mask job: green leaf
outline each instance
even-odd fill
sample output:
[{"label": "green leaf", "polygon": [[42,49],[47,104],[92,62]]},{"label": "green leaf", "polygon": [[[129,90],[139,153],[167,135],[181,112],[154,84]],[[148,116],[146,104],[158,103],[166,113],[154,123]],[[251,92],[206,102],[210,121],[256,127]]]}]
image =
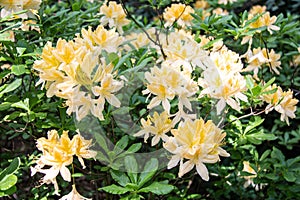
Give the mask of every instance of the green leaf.
[{"label": "green leaf", "polygon": [[10,175],[6,175],[1,181],[0,179],[0,190],[5,191],[3,190],[7,190],[13,186],[17,183],[17,176],[13,174],[8,174]]},{"label": "green leaf", "polygon": [[10,108],[11,107],[11,103],[9,102],[4,102],[0,104],[0,111],[2,111]]},{"label": "green leaf", "polygon": [[29,99],[27,98],[25,99],[23,100],[25,101],[21,101],[11,104],[11,107],[14,107],[23,109],[27,111],[28,112],[30,112],[29,103]]},{"label": "green leaf", "polygon": [[263,161],[268,155],[269,157],[269,155],[271,151],[269,148],[268,150],[266,150],[262,155],[261,154],[260,161]]},{"label": "green leaf", "polygon": [[259,85],[256,86],[251,89],[251,91],[253,96],[257,96],[260,95],[260,94],[262,90],[261,86]]},{"label": "green leaf", "polygon": [[124,194],[128,192],[132,191],[132,189],[128,188],[121,187],[114,184],[111,184],[113,185],[102,187],[103,188],[99,188],[99,190],[104,190],[106,192],[113,194]]},{"label": "green leaf", "polygon": [[164,182],[153,182],[152,184],[146,187],[139,190],[139,192],[144,192],[146,193],[151,192],[158,195],[162,195],[170,193],[174,188],[174,186],[167,184]]},{"label": "green leaf", "polygon": [[126,135],[122,137],[116,144],[113,151],[114,151],[116,155],[120,153],[127,147],[129,140],[128,136]]},{"label": "green leaf", "polygon": [[155,158],[151,158],[145,165],[143,171],[139,177],[139,179],[138,183],[139,187],[141,187],[151,179],[155,174],[158,168],[158,160]]},{"label": "green leaf", "polygon": [[125,164],[125,167],[127,171],[127,173],[132,183],[137,184],[137,179],[138,179],[137,175],[138,169],[138,165],[135,158],[133,157],[135,156],[126,156],[124,160]]},{"label": "green leaf", "polygon": [[17,75],[21,75],[25,73],[26,71],[26,65],[12,65],[11,70],[13,74]]},{"label": "green leaf", "polygon": [[127,185],[130,181],[127,175],[123,172],[118,171],[114,170],[110,170],[110,173],[113,179],[119,184],[124,187],[126,186],[126,183]]},{"label": "green leaf", "polygon": [[300,162],[300,156],[298,156],[298,157],[290,159],[287,160],[287,166],[290,167],[294,165],[295,164]]},{"label": "green leaf", "polygon": [[274,76],[273,78],[268,81],[263,87],[262,89],[264,90],[265,89],[271,85],[276,79]]},{"label": "green leaf", "polygon": [[105,137],[101,134],[103,133],[98,132],[100,133],[95,133],[94,136],[96,141],[102,149],[106,152],[107,152],[109,151],[106,141]]},{"label": "green leaf", "polygon": [[3,170],[0,174],[0,180],[4,178],[7,174],[8,175],[15,173],[18,169],[19,168],[21,161],[20,163],[20,159],[18,156],[16,159],[15,157],[8,167]]},{"label": "green leaf", "polygon": [[245,129],[244,134],[246,134],[250,131],[254,129],[256,127],[263,123],[264,119],[261,119],[260,117],[256,117],[255,116],[254,121],[250,121],[249,124]]},{"label": "green leaf", "polygon": [[3,191],[0,190],[0,197],[7,196],[14,194],[17,190],[17,188],[15,185],[11,187],[7,190]]},{"label": "green leaf", "polygon": [[265,134],[263,129],[260,130],[260,131],[247,135],[246,136],[247,139],[251,142],[258,145],[262,143],[262,142],[266,140],[270,141],[268,140],[274,140],[278,138],[273,134],[271,133]]},{"label": "green leaf", "polygon": [[16,47],[16,51],[17,49],[18,56],[22,56],[23,54],[26,50],[26,48],[22,47]]},{"label": "green leaf", "polygon": [[273,147],[273,151],[271,153],[271,157],[279,160],[283,166],[285,163],[285,157],[283,153],[278,149],[275,147]]},{"label": "green leaf", "polygon": [[3,94],[10,92],[16,89],[21,85],[22,81],[22,79],[16,79],[16,80],[9,84],[6,84],[5,88],[1,91],[0,89],[0,96],[1,98]]},{"label": "green leaf", "polygon": [[142,146],[142,144],[140,143],[136,143],[132,145],[127,149],[127,151],[125,152],[133,153],[137,152]]},{"label": "green leaf", "polygon": [[284,179],[289,182],[295,182],[297,178],[296,179],[296,175],[292,172],[287,171],[286,173],[284,170],[283,175]]},{"label": "green leaf", "polygon": [[251,90],[254,86],[254,81],[252,77],[253,76],[248,75],[246,76],[245,77],[246,81],[246,85],[249,90]]}]

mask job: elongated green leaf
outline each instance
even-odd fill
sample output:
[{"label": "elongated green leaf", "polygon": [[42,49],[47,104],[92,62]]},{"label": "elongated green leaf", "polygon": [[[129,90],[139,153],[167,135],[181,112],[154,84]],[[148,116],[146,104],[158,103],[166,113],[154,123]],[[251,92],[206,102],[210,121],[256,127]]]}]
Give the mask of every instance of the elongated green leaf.
[{"label": "elongated green leaf", "polygon": [[260,117],[256,117],[255,116],[254,121],[249,122],[249,124],[245,129],[244,134],[246,134],[250,131],[254,129],[256,127],[263,123],[264,119],[261,119]]},{"label": "elongated green leaf", "polygon": [[153,182],[152,184],[146,187],[139,190],[139,192],[143,192],[146,193],[151,192],[158,195],[162,195],[170,193],[174,188],[174,186],[168,184],[163,182]]},{"label": "elongated green leaf", "polygon": [[130,153],[134,153],[138,151],[142,146],[142,144],[140,143],[137,143],[133,144],[128,148],[126,152]]},{"label": "elongated green leaf", "polygon": [[141,187],[151,179],[155,174],[158,168],[158,160],[155,158],[151,158],[145,165],[145,166],[143,170],[143,171],[139,177],[139,179],[138,183],[139,187]]},{"label": "elongated green leaf", "polygon": [[132,189],[121,187],[114,184],[112,185],[100,188],[98,189],[100,190],[104,190],[106,192],[113,194],[124,194],[128,192],[132,191]]},{"label": "elongated green leaf", "polygon": [[138,165],[136,159],[135,160],[134,156],[126,156],[124,160],[125,164],[125,167],[127,171],[127,173],[132,183],[137,184],[137,180],[138,178],[137,174],[138,170]]},{"label": "elongated green leaf", "polygon": [[27,97],[24,101],[20,101],[12,104],[11,106],[14,107],[23,109],[29,112],[30,112],[29,104],[29,100]]},{"label": "elongated green leaf", "polygon": [[0,174],[0,180],[4,178],[7,174],[8,175],[15,173],[18,169],[20,165],[21,162],[19,157],[16,158],[15,157],[8,167],[3,170]]},{"label": "elongated green leaf", "polygon": [[0,92],[0,97],[4,94],[12,91],[16,89],[21,85],[22,81],[22,79],[16,79],[16,80],[9,84],[7,84],[5,88],[1,91]]},{"label": "elongated green leaf", "polygon": [[13,186],[17,183],[17,176],[13,174],[8,174],[10,175],[6,175],[1,181],[0,179],[0,190],[7,190]]},{"label": "elongated green leaf", "polygon": [[94,136],[96,141],[103,150],[107,153],[109,151],[106,141],[105,137],[101,134],[103,133],[95,133]]},{"label": "elongated green leaf", "polygon": [[110,170],[110,173],[113,179],[121,185],[121,186],[125,187],[130,181],[127,175],[123,172],[118,171],[114,170]]},{"label": "elongated green leaf", "polygon": [[126,135],[122,137],[116,144],[113,151],[114,151],[116,155],[120,153],[127,147],[129,140],[128,136]]}]

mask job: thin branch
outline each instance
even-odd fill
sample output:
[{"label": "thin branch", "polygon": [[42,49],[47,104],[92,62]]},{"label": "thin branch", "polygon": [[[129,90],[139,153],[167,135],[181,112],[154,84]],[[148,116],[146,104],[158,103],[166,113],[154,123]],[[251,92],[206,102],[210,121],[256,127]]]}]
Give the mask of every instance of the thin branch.
[{"label": "thin branch", "polygon": [[[230,124],[233,122],[237,121],[238,120],[246,118],[252,116],[256,116],[261,114],[265,112],[266,110],[267,112],[267,109],[264,109],[264,110],[254,113],[252,110],[252,107],[250,107],[251,112],[248,114],[244,115],[229,122],[225,124],[221,127],[221,129]],[[271,110],[273,107],[269,108],[268,109],[269,110]]]},{"label": "thin branch", "polygon": [[149,40],[159,47],[164,59],[168,58],[167,57],[166,54],[165,54],[161,44],[158,42],[152,39],[148,33],[142,25],[141,27],[141,24],[136,21],[136,20],[130,13],[126,7],[126,6],[123,0],[120,0],[121,5],[126,15],[127,16],[144,32]]}]

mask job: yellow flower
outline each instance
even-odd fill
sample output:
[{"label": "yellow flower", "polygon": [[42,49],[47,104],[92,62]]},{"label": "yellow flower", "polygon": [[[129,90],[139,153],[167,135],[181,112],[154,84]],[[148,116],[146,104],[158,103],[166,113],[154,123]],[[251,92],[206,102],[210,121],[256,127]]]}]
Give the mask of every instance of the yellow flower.
[{"label": "yellow flower", "polygon": [[[54,184],[55,192],[58,195],[58,185],[56,181],[56,176],[60,173],[64,180],[70,182],[71,180],[71,174],[67,166],[73,163],[73,156],[76,155],[81,163],[83,167],[85,167],[82,158],[92,158],[96,156],[96,152],[87,149],[91,146],[91,140],[86,140],[78,133],[71,141],[68,135],[68,131],[64,131],[60,137],[55,129],[48,132],[48,137],[47,139],[43,137],[37,140],[37,148],[43,152],[41,156],[36,163],[37,165],[33,168],[31,168],[32,176],[37,172],[45,174],[42,180],[42,183],[50,183]],[[45,165],[51,167],[47,169],[43,169]]]},{"label": "yellow flower", "polygon": [[80,195],[76,189],[75,184],[73,184],[72,187],[72,191],[68,194],[59,199],[60,200],[91,200],[91,199],[83,197],[84,196]]},{"label": "yellow flower", "polygon": [[144,135],[144,142],[146,142],[150,135],[151,134],[155,136],[152,139],[151,146],[153,146],[157,144],[160,140],[161,139],[165,142],[168,138],[169,137],[165,134],[170,131],[173,126],[172,120],[169,117],[169,116],[166,111],[165,111],[160,114],[156,112],[154,112],[153,116],[148,116],[147,122],[143,119],[141,119],[142,129],[137,133],[133,135],[137,137]]},{"label": "yellow flower", "polygon": [[254,6],[250,9],[249,14],[253,15],[260,14],[264,13],[266,10],[266,6],[256,5]]},{"label": "yellow flower", "polygon": [[290,89],[287,91],[282,93],[283,98],[279,105],[275,106],[275,110],[281,114],[280,120],[282,121],[286,121],[286,122],[289,126],[289,118],[294,118],[296,117],[294,113],[295,113],[296,109],[297,109],[296,106],[298,102],[298,100],[293,98],[293,93]]},{"label": "yellow flower", "polygon": [[[210,120],[205,123],[203,119],[201,118],[193,121],[188,119],[183,122],[179,124],[177,129],[172,129],[171,132],[174,137],[169,138],[169,140],[164,143],[164,148],[173,154],[174,154],[168,164],[169,169],[176,166],[180,161],[180,166],[178,176],[180,177],[191,170],[195,166],[198,173],[202,179],[208,181],[209,179],[208,171],[204,163],[214,163],[220,160],[219,156],[223,156],[227,157],[229,155],[225,150],[221,148],[222,142],[227,133],[224,133],[217,127]],[[184,160],[188,160],[185,163]]]},{"label": "yellow flower", "polygon": [[101,81],[101,86],[94,86],[92,89],[93,93],[95,96],[99,96],[99,98],[102,98],[106,100],[112,105],[116,107],[120,107],[121,103],[118,99],[113,93],[114,93],[120,90],[123,86],[123,82],[118,81],[113,79],[113,77],[111,74],[107,74]]},{"label": "yellow flower", "polygon": [[166,21],[165,26],[169,26],[173,24],[175,21],[177,22],[179,26],[184,27],[187,25],[191,25],[191,20],[192,22],[193,18],[190,13],[194,13],[194,11],[192,7],[186,5],[179,3],[181,4],[172,4],[171,7],[166,8],[163,14],[163,16]]},{"label": "yellow flower", "polygon": [[246,81],[244,77],[240,73],[243,66],[240,60],[239,55],[231,51],[226,49],[222,49],[221,51],[215,52],[211,52],[210,57],[214,63],[214,66],[207,68],[203,73],[203,78],[199,78],[198,83],[203,89],[200,94],[200,98],[204,95],[208,95],[213,98],[219,99],[219,100],[216,106],[218,116],[227,104],[234,109],[240,111],[240,104],[239,99],[247,103],[247,97],[242,92],[246,90]]},{"label": "yellow flower", "polygon": [[130,21],[127,19],[126,18],[126,14],[125,14],[121,5],[116,3],[115,1],[109,1],[108,7],[106,4],[108,4],[105,2],[100,8],[100,14],[101,14],[105,15],[100,19],[101,24],[105,26],[107,24],[108,24],[110,28],[116,27],[119,33],[122,34],[123,34],[122,26],[128,25]]},{"label": "yellow flower", "polygon": [[119,37],[119,35],[114,29],[108,30],[107,30],[101,25],[100,24],[94,32],[93,31],[92,38],[94,40],[92,40],[96,45],[102,49],[106,50],[108,52],[117,52],[117,47],[120,46],[123,41],[123,37]]},{"label": "yellow flower", "polygon": [[18,17],[25,19],[27,19],[29,14],[30,16],[34,12],[33,10],[38,10],[41,2],[41,0],[1,0],[0,5],[4,7],[1,10],[1,18],[7,17],[8,16],[12,14],[14,14],[23,10],[30,10],[30,12],[22,14],[19,14]]},{"label": "yellow flower", "polygon": [[66,104],[68,107],[67,112],[70,116],[71,112],[75,112],[77,120],[80,120],[91,112],[95,116],[102,120],[104,119],[102,113],[104,106],[106,100],[112,105],[119,107],[121,102],[114,96],[114,93],[121,89],[123,85],[123,81],[118,81],[114,79],[113,66],[112,64],[106,64],[104,58],[100,58],[101,51],[104,49],[108,51],[118,47],[114,46],[113,42],[120,39],[117,33],[107,31],[101,26],[99,26],[94,33],[90,27],[88,30],[82,29],[82,39],[78,34],[76,40],[67,42],[68,41],[61,39],[58,40],[56,47],[52,47],[52,43],[47,43],[43,50],[42,60],[36,60],[33,68],[39,72],[40,79],[37,84],[37,85],[42,83],[47,89],[47,96],[50,97],[54,95],[66,99]]},{"label": "yellow flower", "polygon": [[84,163],[83,158],[87,159],[91,158],[95,158],[95,157],[97,153],[96,151],[89,150],[90,146],[91,148],[92,140],[85,140],[78,132],[78,134],[74,136],[72,140],[74,143],[73,145],[75,149],[75,154],[78,158],[84,170],[86,167]]},{"label": "yellow flower", "polygon": [[200,8],[205,9],[206,9],[210,7],[210,6],[206,0],[197,0],[194,5],[194,8],[198,9],[202,9]]},{"label": "yellow flower", "polygon": [[276,88],[278,89],[273,93],[269,94],[265,94],[261,96],[261,99],[270,104],[265,108],[266,112],[265,110],[266,114],[274,109],[281,114],[280,120],[282,121],[286,121],[286,122],[289,126],[289,118],[295,118],[296,104],[297,106],[298,100],[294,98],[293,97],[293,93],[290,89],[286,92],[282,91],[281,87],[280,86],[276,86],[276,84],[274,84],[265,89],[265,92],[272,90]]},{"label": "yellow flower", "polygon": [[213,13],[214,14],[223,16],[228,15],[228,11],[224,9],[224,10],[221,8],[219,7],[217,8],[212,11]]},{"label": "yellow flower", "polygon": [[280,73],[277,68],[281,69],[280,64],[281,66],[280,57],[281,57],[280,54],[276,54],[274,50],[272,48],[271,51],[270,51],[265,48],[261,49],[260,47],[258,48],[254,48],[253,51],[248,51],[246,57],[249,64],[248,65],[244,70],[245,71],[252,71],[253,69],[254,74],[254,78],[258,79],[257,75],[260,67],[265,64],[270,67],[270,69],[276,73],[276,74],[280,74]]},{"label": "yellow flower", "polygon": [[[250,24],[250,28],[260,28],[266,26],[270,34],[274,33],[272,31],[272,30],[277,31],[281,29],[278,26],[272,25],[276,22],[277,18],[278,17],[274,16],[270,17],[270,13],[268,12],[267,12],[261,16],[255,21]],[[255,16],[251,14],[249,14],[248,18],[249,20],[253,18]],[[258,29],[257,32],[260,32]],[[260,12],[259,10],[258,12]]]}]

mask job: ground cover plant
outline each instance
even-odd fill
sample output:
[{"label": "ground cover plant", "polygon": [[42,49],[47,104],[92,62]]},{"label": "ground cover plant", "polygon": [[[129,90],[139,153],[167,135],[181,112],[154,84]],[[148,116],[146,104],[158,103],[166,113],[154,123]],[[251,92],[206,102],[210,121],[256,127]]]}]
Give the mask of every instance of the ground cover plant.
[{"label": "ground cover plant", "polygon": [[81,0],[55,1],[49,0],[1,0],[1,11],[0,28],[0,197],[6,199],[179,199],[298,199],[300,195],[299,116],[300,79],[299,75],[300,47],[299,2],[274,0],[263,1],[223,0],[172,1],[168,0],[111,1]]}]

